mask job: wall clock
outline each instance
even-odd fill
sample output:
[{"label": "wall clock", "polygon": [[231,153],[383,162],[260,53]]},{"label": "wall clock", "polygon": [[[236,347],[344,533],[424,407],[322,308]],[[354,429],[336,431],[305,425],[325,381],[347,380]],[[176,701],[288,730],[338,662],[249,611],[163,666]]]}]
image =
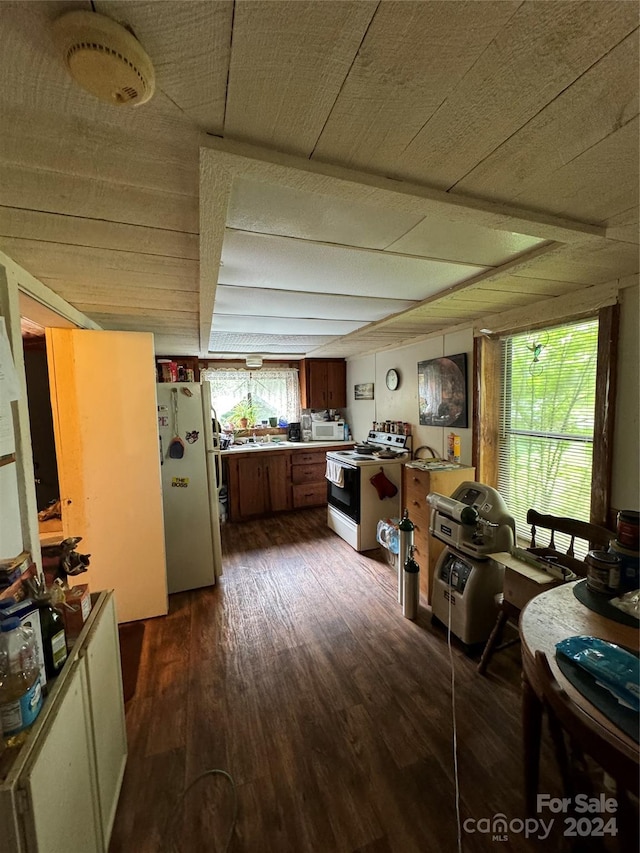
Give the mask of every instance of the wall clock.
[{"label": "wall clock", "polygon": [[399,386],[400,382],[400,375],[396,369],[389,369],[386,374],[386,385],[388,389],[392,391],[396,390]]}]

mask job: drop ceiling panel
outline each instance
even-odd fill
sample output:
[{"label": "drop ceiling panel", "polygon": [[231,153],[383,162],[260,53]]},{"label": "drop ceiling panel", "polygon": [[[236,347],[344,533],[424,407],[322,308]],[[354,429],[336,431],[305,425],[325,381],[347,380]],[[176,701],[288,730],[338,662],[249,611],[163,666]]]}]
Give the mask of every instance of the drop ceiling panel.
[{"label": "drop ceiling panel", "polygon": [[332,335],[328,336],[280,335],[271,335],[255,333],[241,334],[222,332],[212,332],[209,343],[210,353],[229,353],[278,353],[286,357],[301,357],[307,352],[314,348],[328,344],[338,336]]},{"label": "drop ceiling panel", "polygon": [[366,323],[366,321],[357,322],[332,319],[328,320],[318,319],[297,319],[292,323],[291,317],[265,317],[261,315],[223,315],[216,313],[213,325],[215,331],[258,333],[285,335],[291,332],[293,325],[297,334],[308,335],[344,335],[356,330]]},{"label": "drop ceiling panel", "polygon": [[216,289],[215,314],[240,314],[245,315],[249,312],[267,317],[288,317],[293,318],[351,320],[369,322],[381,319],[389,315],[412,307],[416,303],[411,300],[343,296],[248,287],[232,287],[221,285]]},{"label": "drop ceiling panel", "polygon": [[227,219],[227,226],[236,229],[360,247],[383,249],[418,224],[423,217],[416,214],[381,209],[377,207],[297,190],[280,185],[257,182],[241,178],[234,181]]},{"label": "drop ceiling panel", "polygon": [[391,294],[402,299],[421,300],[453,284],[469,279],[485,270],[484,266],[454,264],[385,254],[380,252],[321,245],[284,238],[231,231],[225,233],[222,255],[223,265],[220,270],[219,283],[289,290],[303,289],[314,293],[347,293],[352,295],[386,297]]},{"label": "drop ceiling panel", "polygon": [[533,248],[545,244],[544,240],[527,235],[512,232],[498,231],[469,223],[449,221],[432,216],[425,218],[408,233],[387,247],[394,252],[493,266],[497,266]]}]

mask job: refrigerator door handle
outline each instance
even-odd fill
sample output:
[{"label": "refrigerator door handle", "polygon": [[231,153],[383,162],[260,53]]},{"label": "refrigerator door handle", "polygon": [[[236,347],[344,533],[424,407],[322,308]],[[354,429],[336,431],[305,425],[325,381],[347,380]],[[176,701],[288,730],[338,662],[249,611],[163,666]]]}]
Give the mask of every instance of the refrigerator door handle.
[{"label": "refrigerator door handle", "polygon": [[213,447],[207,451],[212,452],[215,457],[216,495],[219,499],[222,483],[222,469],[221,446],[221,439],[218,419],[216,410],[211,404],[212,422],[214,426],[213,435]]},{"label": "refrigerator door handle", "polygon": [[[215,572],[216,578],[222,574],[222,558],[219,513],[219,503],[222,480],[222,473],[219,432],[216,426],[214,434],[213,426],[218,424],[217,415],[211,403],[211,396],[209,383],[203,382],[201,391],[202,395],[201,399],[203,414],[203,423],[205,439],[205,456],[209,473],[212,528]],[[214,436],[218,441],[214,443]],[[211,454],[215,457],[211,461]]]}]

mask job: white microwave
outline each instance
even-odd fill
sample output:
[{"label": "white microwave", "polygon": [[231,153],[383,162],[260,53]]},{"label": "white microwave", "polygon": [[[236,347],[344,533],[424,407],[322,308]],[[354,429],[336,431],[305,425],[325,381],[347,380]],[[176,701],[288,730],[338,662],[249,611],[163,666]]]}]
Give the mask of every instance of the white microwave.
[{"label": "white microwave", "polygon": [[319,441],[319,440],[328,441],[344,441],[344,420],[337,421],[312,421],[312,440]]}]

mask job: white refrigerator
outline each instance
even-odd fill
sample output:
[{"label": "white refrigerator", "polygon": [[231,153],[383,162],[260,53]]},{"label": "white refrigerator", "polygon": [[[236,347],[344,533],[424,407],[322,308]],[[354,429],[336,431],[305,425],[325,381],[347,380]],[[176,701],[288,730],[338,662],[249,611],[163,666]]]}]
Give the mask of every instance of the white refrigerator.
[{"label": "white refrigerator", "polygon": [[209,383],[181,383],[157,383],[157,400],[168,591],[172,593],[213,585],[222,573],[219,503],[221,479],[221,463],[219,435],[214,435],[213,424],[218,422],[212,409]]}]

